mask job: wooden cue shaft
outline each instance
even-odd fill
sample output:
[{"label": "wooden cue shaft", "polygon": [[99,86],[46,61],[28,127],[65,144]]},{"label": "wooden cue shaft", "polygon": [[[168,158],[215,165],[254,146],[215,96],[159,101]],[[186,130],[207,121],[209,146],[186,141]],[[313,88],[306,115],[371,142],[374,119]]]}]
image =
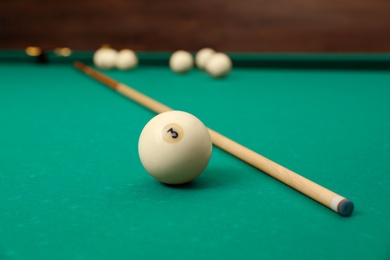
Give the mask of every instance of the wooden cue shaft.
[{"label": "wooden cue shaft", "polygon": [[[253,151],[213,130],[208,128],[213,144],[223,150],[258,169],[280,181],[322,204],[343,216],[350,216],[354,210],[354,206],[352,202],[328,189],[315,183],[292,171],[276,163]],[[158,113],[174,110],[169,107],[143,94],[128,86],[124,85],[80,62],[75,62],[75,67],[125,96],[151,110]]]}]

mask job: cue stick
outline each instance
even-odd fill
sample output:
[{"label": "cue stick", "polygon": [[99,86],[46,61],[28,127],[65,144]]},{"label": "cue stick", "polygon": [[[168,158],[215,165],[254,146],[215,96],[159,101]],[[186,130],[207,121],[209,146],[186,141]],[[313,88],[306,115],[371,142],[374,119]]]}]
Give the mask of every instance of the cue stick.
[{"label": "cue stick", "polygon": [[[354,205],[351,201],[316,183],[307,179],[300,175],[278,164],[255,152],[213,130],[208,128],[213,144],[223,150],[265,173],[302,193],[338,213],[342,216],[346,217],[351,215],[354,209]],[[103,74],[80,62],[75,62],[74,66],[86,74],[99,81],[116,91],[143,106],[157,113],[174,110],[169,107],[139,92],[134,89],[115,80]]]}]

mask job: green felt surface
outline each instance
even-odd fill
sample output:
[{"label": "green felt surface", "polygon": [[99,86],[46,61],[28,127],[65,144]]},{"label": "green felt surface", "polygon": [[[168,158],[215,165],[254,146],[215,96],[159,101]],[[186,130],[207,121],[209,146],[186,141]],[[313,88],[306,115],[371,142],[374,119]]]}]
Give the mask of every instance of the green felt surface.
[{"label": "green felt surface", "polygon": [[351,217],[345,218],[216,148],[206,171],[193,183],[177,187],[161,185],[144,171],[137,155],[138,138],[143,126],[155,115],[76,70],[67,62],[43,65],[27,62],[2,61],[0,68],[0,259],[143,259],[147,258],[182,259],[390,259],[390,147],[390,72],[385,70],[328,70],[237,68],[225,80],[214,80],[195,69],[186,75],[175,75],[165,66],[141,66],[132,72],[108,71],[109,75],[176,109],[187,111],[197,116],[208,126],[273,160],[352,200],[356,209]]}]

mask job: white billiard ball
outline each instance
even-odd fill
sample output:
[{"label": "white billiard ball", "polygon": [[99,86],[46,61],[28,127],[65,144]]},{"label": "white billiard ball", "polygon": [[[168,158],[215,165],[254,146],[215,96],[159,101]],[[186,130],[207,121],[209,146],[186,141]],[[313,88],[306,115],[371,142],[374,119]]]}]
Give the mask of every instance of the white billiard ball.
[{"label": "white billiard ball", "polygon": [[198,177],[204,170],[207,166],[211,156],[212,148],[212,142],[207,128],[198,118],[188,113],[180,111],[168,111],[160,114],[151,119],[144,127],[139,138],[138,147],[139,156],[142,164],[147,172],[156,179],[163,183],[170,184],[181,184],[189,182]]},{"label": "white billiard ball", "polygon": [[213,49],[209,48],[203,48],[196,53],[195,60],[196,65],[199,69],[204,70],[206,64],[208,60],[215,52]]},{"label": "white billiard ball", "polygon": [[211,76],[217,78],[224,77],[228,75],[232,69],[232,62],[228,55],[227,55],[223,53],[214,53],[208,60],[206,63],[205,68],[206,72]]},{"label": "white billiard ball", "polygon": [[111,69],[115,67],[116,59],[117,55],[117,51],[111,48],[105,47],[103,48],[101,48],[96,51],[93,56],[93,61],[96,67],[103,69]]},{"label": "white billiard ball", "polygon": [[186,51],[181,50],[174,52],[171,56],[169,62],[170,67],[174,72],[179,73],[183,73],[187,72],[192,68],[194,64],[194,60],[191,54],[192,53],[190,53]]},{"label": "white billiard ball", "polygon": [[129,70],[135,68],[138,64],[138,58],[135,52],[131,50],[127,49],[122,49],[124,50],[119,51],[116,58],[116,62],[115,65],[118,69],[123,70]]}]

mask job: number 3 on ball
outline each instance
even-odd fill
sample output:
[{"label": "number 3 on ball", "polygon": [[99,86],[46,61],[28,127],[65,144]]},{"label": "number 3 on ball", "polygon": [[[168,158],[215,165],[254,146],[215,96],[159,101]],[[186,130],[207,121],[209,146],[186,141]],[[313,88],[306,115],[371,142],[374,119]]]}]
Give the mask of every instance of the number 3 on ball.
[{"label": "number 3 on ball", "polygon": [[172,144],[179,143],[183,137],[184,133],[184,131],[182,127],[180,125],[176,124],[168,124],[163,128],[163,132],[162,134],[165,141]]}]

